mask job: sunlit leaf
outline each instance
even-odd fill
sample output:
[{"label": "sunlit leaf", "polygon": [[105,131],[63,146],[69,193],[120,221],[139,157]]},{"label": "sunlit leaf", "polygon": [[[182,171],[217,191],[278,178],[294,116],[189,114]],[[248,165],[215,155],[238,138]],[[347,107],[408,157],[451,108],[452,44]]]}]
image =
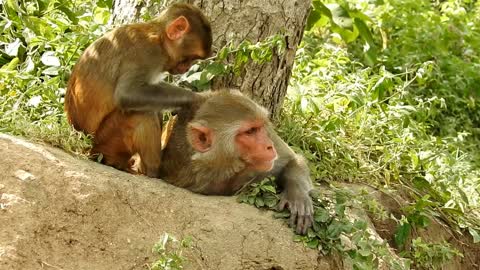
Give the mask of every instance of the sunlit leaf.
[{"label": "sunlit leaf", "polygon": [[473,238],[473,242],[475,243],[479,243],[480,241],[480,235],[478,231],[472,228],[468,228],[468,230],[470,234]]},{"label": "sunlit leaf", "polygon": [[3,68],[0,69],[4,70],[7,70],[11,71],[16,69],[16,68],[19,63],[19,59],[20,58],[16,57],[14,58],[7,64],[1,67]]},{"label": "sunlit leaf", "polygon": [[44,65],[54,67],[58,67],[61,65],[60,62],[59,58],[56,56],[55,57],[55,52],[49,51],[48,51],[44,53],[41,58],[41,61]]},{"label": "sunlit leaf", "polygon": [[353,30],[353,21],[351,17],[349,15],[347,10],[342,6],[338,4],[327,4],[326,7],[331,11],[332,17],[333,22],[338,25],[342,28]]},{"label": "sunlit leaf", "polygon": [[15,41],[12,42],[6,45],[5,52],[7,55],[12,56],[18,56],[19,49],[22,44],[21,40],[18,38],[16,38]]},{"label": "sunlit leaf", "polygon": [[267,191],[272,193],[276,193],[276,191],[275,187],[274,187],[270,185],[264,185],[260,188],[264,191]]}]

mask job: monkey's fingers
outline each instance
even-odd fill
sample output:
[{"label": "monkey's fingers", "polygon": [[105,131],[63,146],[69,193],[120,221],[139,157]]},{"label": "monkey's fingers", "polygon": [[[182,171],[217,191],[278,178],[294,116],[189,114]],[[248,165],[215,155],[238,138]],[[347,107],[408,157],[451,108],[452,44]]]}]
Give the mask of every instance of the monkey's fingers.
[{"label": "monkey's fingers", "polygon": [[298,234],[306,234],[307,230],[312,226],[313,222],[313,206],[311,202],[312,201],[307,201],[301,205],[298,215],[297,225],[296,229]]},{"label": "monkey's fingers", "polygon": [[283,211],[287,205],[288,203],[288,201],[286,199],[282,198],[281,199],[277,206],[277,210],[279,211]]},{"label": "monkey's fingers", "polygon": [[307,230],[312,226],[313,222],[313,216],[310,214],[305,214],[299,218],[299,220],[297,224],[297,233],[299,233],[303,235],[307,233]]},{"label": "monkey's fingers", "polygon": [[[289,208],[291,215],[290,213],[290,218],[289,223],[290,227],[295,227],[297,223],[298,211],[296,205],[292,204],[288,206],[290,207]],[[297,229],[298,231],[298,226]]]},{"label": "monkey's fingers", "polygon": [[296,225],[296,233],[299,234],[305,234],[306,231],[305,226],[306,219],[304,207],[300,207],[298,213],[298,217]]}]

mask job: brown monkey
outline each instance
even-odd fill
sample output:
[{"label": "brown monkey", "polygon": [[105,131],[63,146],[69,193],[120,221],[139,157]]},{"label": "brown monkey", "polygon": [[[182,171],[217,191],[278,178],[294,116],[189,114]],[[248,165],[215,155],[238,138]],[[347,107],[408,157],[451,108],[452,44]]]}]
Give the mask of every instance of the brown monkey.
[{"label": "brown monkey", "polygon": [[309,192],[312,188],[308,167],[302,156],[294,153],[290,147],[276,134],[269,121],[267,111],[248,98],[235,91],[218,91],[214,92],[196,93],[190,104],[180,108],[177,112],[177,119],[168,143],[164,149],[162,163],[159,176],[167,182],[199,193],[211,195],[230,195],[234,194],[247,184],[274,175],[283,189],[279,209],[283,209],[287,204],[291,214],[290,224],[296,226],[297,233],[304,233],[312,224],[313,207]]},{"label": "brown monkey", "polygon": [[103,154],[104,163],[123,170],[133,171],[132,156],[138,154],[140,158],[139,172],[153,177],[157,175],[161,157],[161,117],[157,114],[165,109],[183,105],[192,99],[192,92],[158,80],[159,75],[165,71],[175,74],[187,72],[194,60],[203,59],[211,54],[212,38],[211,27],[207,19],[198,8],[187,4],[173,4],[157,18],[149,22],[126,25],[115,29],[94,42],[87,48],[74,67],[68,86],[65,101],[65,109],[69,122],[78,130],[94,135],[94,146],[91,152]]}]

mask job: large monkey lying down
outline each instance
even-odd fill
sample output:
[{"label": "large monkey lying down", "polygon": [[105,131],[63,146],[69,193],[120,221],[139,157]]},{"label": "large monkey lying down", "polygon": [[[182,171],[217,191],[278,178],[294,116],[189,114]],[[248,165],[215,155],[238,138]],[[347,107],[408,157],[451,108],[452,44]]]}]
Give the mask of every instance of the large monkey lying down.
[{"label": "large monkey lying down", "polygon": [[214,92],[195,93],[188,104],[179,108],[177,116],[177,120],[163,153],[159,177],[174,185],[185,188],[198,193],[210,195],[232,195],[245,185],[272,175],[276,178],[283,191],[278,208],[282,210],[287,205],[291,213],[290,224],[296,227],[297,233],[304,233],[312,225],[313,207],[309,192],[312,188],[308,167],[302,156],[295,154],[289,146],[279,137],[273,129],[265,109],[237,91],[222,90]]}]

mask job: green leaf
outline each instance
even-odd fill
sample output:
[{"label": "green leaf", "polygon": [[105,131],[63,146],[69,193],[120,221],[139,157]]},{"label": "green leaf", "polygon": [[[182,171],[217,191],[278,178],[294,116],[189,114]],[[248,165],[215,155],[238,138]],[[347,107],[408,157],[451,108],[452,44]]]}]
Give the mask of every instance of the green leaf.
[{"label": "green leaf", "polygon": [[327,222],[330,218],[330,216],[327,210],[323,208],[316,208],[314,214],[314,219],[316,222],[323,223]]},{"label": "green leaf", "polygon": [[226,47],[223,47],[217,55],[217,60],[220,61],[225,60],[228,55],[230,51],[230,48],[228,46],[224,46]]},{"label": "green leaf", "polygon": [[312,226],[313,230],[317,233],[321,231],[322,229],[322,227],[318,222],[314,221]]},{"label": "green leaf", "polygon": [[97,2],[97,6],[100,7],[108,9],[111,9],[113,5],[113,0],[98,0]]},{"label": "green leaf", "polygon": [[278,219],[278,218],[282,218],[282,219],[290,217],[290,212],[287,210],[280,212],[275,212],[273,216]]},{"label": "green leaf", "polygon": [[327,228],[327,232],[328,238],[333,239],[337,239],[343,231],[343,224],[339,222],[333,221]]},{"label": "green leaf", "polygon": [[332,19],[332,13],[328,7],[323,4],[320,0],[314,0],[312,3],[313,10],[319,11],[322,15],[326,16],[330,19]]},{"label": "green leaf", "polygon": [[237,198],[237,202],[242,203],[246,203],[248,200],[248,196],[244,193],[240,194]]},{"label": "green leaf", "polygon": [[18,38],[16,38],[15,41],[12,42],[6,45],[5,52],[7,55],[15,57],[18,56],[19,49],[22,44],[21,40]]},{"label": "green leaf", "polygon": [[264,185],[260,187],[261,189],[261,190],[272,193],[276,193],[276,190],[274,186],[268,185]]},{"label": "green leaf", "polygon": [[332,25],[331,28],[332,31],[339,34],[346,43],[349,43],[353,41],[358,37],[359,33],[357,28],[355,28],[352,30],[346,29],[348,28],[343,28],[337,25]]},{"label": "green leaf", "polygon": [[22,14],[23,16],[24,12],[19,6],[16,0],[7,0],[4,2],[4,6],[7,13],[11,19],[19,19],[19,17],[18,15]]},{"label": "green leaf", "polygon": [[364,53],[366,63],[370,66],[375,66],[373,65],[377,62],[377,58],[378,52],[376,48],[377,47],[371,47],[366,51],[365,55]]},{"label": "green leaf", "polygon": [[59,58],[55,56],[55,52],[51,51],[47,51],[42,55],[41,59],[40,59],[43,64],[47,66],[58,67],[61,65],[60,62]]},{"label": "green leaf", "polygon": [[57,9],[64,13],[73,24],[78,24],[79,20],[73,11],[64,5],[59,3],[56,3],[55,6]]},{"label": "green leaf", "polygon": [[431,186],[431,184],[423,177],[419,176],[415,176],[412,181],[415,187],[416,188],[420,190],[428,190]]},{"label": "green leaf", "polygon": [[301,242],[303,241],[305,237],[304,236],[295,234],[293,238],[293,241],[296,242]]},{"label": "green leaf", "polygon": [[479,243],[480,241],[480,235],[478,231],[474,229],[469,227],[468,230],[470,234],[473,238],[473,242],[475,243]]},{"label": "green leaf", "polygon": [[449,213],[452,215],[457,216],[463,216],[464,214],[464,212],[459,209],[455,208],[447,207],[441,207],[442,211]]},{"label": "green leaf", "polygon": [[53,39],[54,37],[54,32],[51,27],[47,24],[46,20],[44,20],[34,16],[25,16],[23,19],[26,26],[31,30],[38,36],[40,36],[44,37],[48,39]]},{"label": "green leaf", "polygon": [[1,70],[7,70],[11,71],[15,70],[19,62],[19,58],[17,57],[14,58],[7,64],[1,67]]},{"label": "green leaf", "polygon": [[396,244],[399,249],[403,249],[410,235],[411,231],[411,225],[407,222],[402,223],[404,224],[399,225],[395,231],[394,236],[394,240]]},{"label": "green leaf", "polygon": [[425,228],[429,226],[431,222],[430,218],[424,215],[419,215],[415,222],[415,224],[416,224],[422,228]]},{"label": "green leaf", "polygon": [[361,256],[366,257],[371,256],[372,254],[372,250],[368,249],[361,249],[359,250],[358,251],[358,252]]},{"label": "green leaf", "polygon": [[362,19],[358,18],[354,18],[354,23],[355,25],[358,29],[360,36],[367,42],[370,47],[375,47],[375,43],[372,35],[369,28],[368,27]]},{"label": "green leaf", "polygon": [[275,197],[269,197],[265,198],[265,205],[269,207],[270,208],[272,208],[276,206],[278,202],[277,198]]},{"label": "green leaf", "polygon": [[339,216],[343,217],[345,213],[346,206],[343,204],[336,204],[334,208],[335,209],[335,213]]},{"label": "green leaf", "polygon": [[315,232],[315,231],[310,228],[307,230],[307,237],[311,238],[315,238],[317,236]]},{"label": "green leaf", "polygon": [[316,238],[314,239],[313,239],[310,241],[306,243],[306,246],[310,248],[315,249],[317,248],[319,244],[319,240]]},{"label": "green leaf", "polygon": [[50,67],[48,68],[43,70],[42,73],[43,74],[47,75],[56,76],[59,74],[59,67]]},{"label": "green leaf", "polygon": [[214,62],[210,64],[204,69],[213,76],[209,78],[210,80],[214,77],[219,75],[223,75],[224,74],[226,70],[225,65],[224,65],[220,63]]},{"label": "green leaf", "polygon": [[342,28],[346,29],[353,30],[353,21],[348,12],[344,7],[338,4],[328,4],[327,7],[330,11],[332,15],[332,19],[334,23]]},{"label": "green leaf", "polygon": [[366,222],[362,220],[355,220],[354,224],[353,222],[353,227],[358,230],[366,230],[367,228],[367,222]]},{"label": "green leaf", "polygon": [[259,197],[258,196],[255,200],[255,206],[259,208],[263,207],[265,204],[263,198]]},{"label": "green leaf", "polygon": [[311,29],[322,17],[322,15],[321,11],[313,9],[310,13],[308,18],[307,21],[305,29],[307,31]]}]

